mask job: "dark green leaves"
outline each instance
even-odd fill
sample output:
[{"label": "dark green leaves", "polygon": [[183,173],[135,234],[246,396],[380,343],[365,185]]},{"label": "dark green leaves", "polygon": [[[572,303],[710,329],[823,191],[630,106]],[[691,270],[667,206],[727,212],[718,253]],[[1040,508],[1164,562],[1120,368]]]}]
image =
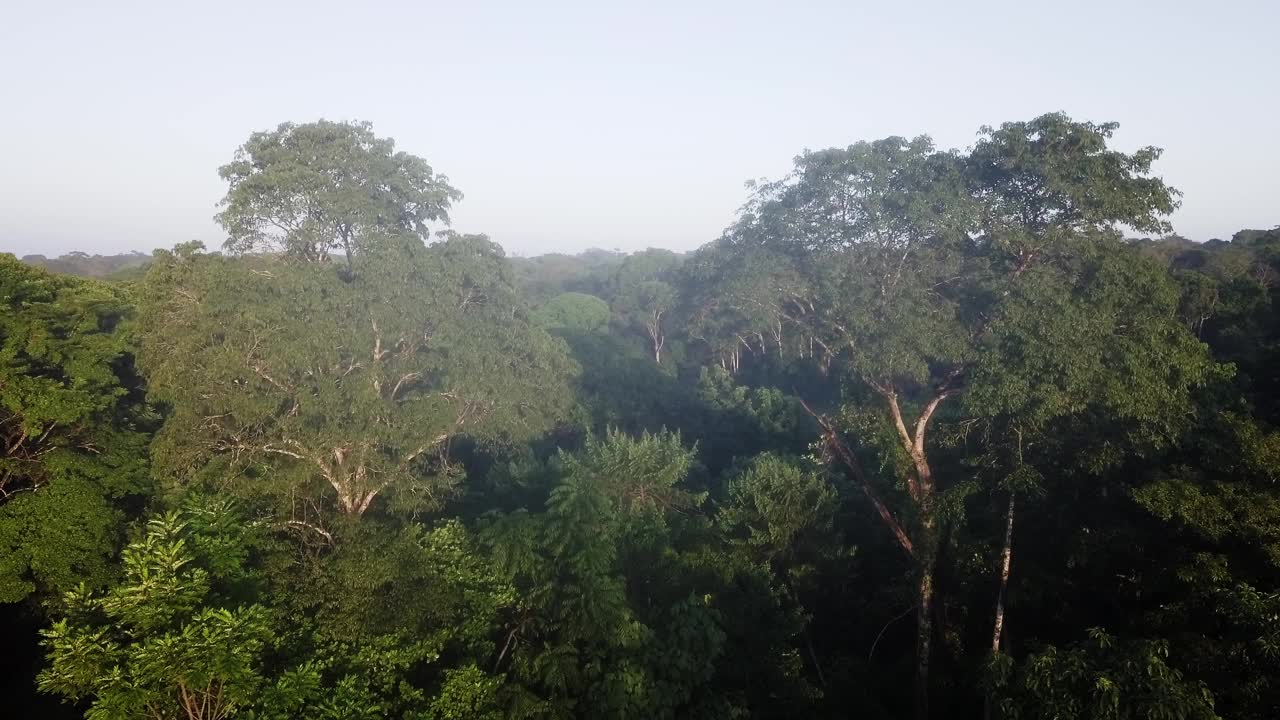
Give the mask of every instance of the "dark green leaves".
[{"label": "dark green leaves", "polygon": [[147,433],[154,418],[142,402],[132,362],[132,309],[123,290],[97,282],[51,275],[0,254],[0,592],[0,602],[16,602],[41,587],[61,592],[83,581],[97,587],[108,577],[107,559],[118,546],[123,500],[149,488],[146,459]]}]

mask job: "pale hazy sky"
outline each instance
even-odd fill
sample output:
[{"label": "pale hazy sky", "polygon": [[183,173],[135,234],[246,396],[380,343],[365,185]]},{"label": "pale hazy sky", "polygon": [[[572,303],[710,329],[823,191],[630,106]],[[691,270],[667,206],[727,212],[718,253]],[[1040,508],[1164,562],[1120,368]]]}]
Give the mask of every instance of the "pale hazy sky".
[{"label": "pale hazy sky", "polygon": [[1238,228],[1280,225],[1280,0],[1111,0],[900,2],[534,2],[245,2],[0,0],[0,252],[33,253],[147,251],[193,238],[218,246],[224,237],[211,218],[225,189],[215,171],[251,133],[287,121],[366,119],[402,149],[423,156],[467,195],[453,213],[456,230],[486,233],[519,255],[595,247],[691,249],[717,236],[746,197],[744,180],[783,175],[798,151],[891,135],[931,134],[942,147],[967,147],[978,127],[1061,109],[1080,119],[1120,121],[1119,146],[1157,145],[1167,149],[1157,171],[1186,194],[1174,228],[1196,240],[1228,235]]}]

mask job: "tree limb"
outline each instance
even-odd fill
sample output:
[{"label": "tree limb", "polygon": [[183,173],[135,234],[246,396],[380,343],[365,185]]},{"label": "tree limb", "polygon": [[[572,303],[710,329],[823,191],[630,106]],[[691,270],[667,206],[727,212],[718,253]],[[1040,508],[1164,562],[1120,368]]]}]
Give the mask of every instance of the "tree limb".
[{"label": "tree limb", "polygon": [[310,530],[320,535],[325,538],[329,545],[333,546],[334,542],[332,534],[328,531],[318,526],[299,520],[291,520],[284,523],[287,526],[303,528]]},{"label": "tree limb", "polygon": [[838,432],[826,416],[818,414],[801,398],[800,402],[803,408],[816,420],[823,431],[824,439],[830,449],[834,450],[848,468],[866,496],[871,502],[884,523],[894,535],[900,546],[910,555],[914,555],[913,545],[905,530],[878,495],[863,472],[852,452],[839,437]]}]

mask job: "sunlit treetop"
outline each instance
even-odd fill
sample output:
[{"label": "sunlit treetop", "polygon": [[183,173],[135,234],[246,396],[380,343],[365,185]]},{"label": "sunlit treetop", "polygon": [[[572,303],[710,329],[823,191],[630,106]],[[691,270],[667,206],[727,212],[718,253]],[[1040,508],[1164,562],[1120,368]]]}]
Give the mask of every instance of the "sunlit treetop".
[{"label": "sunlit treetop", "polygon": [[326,261],[334,251],[343,251],[349,266],[379,238],[391,234],[415,234],[426,240],[431,223],[449,224],[448,209],[463,196],[420,157],[396,149],[393,139],[376,137],[369,123],[320,121],[303,124],[283,123],[274,130],[255,133],[238,149],[232,162],[219,168],[219,175],[231,185],[216,218],[229,233],[225,248],[236,253],[277,252],[302,261]]}]

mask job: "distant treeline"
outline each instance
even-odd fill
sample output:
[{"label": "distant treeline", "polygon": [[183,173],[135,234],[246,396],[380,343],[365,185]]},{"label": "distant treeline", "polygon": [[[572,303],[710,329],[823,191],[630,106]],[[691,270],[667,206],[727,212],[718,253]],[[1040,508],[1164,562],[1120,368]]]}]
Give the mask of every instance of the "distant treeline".
[{"label": "distant treeline", "polygon": [[65,254],[56,258],[51,258],[38,254],[32,254],[21,257],[23,262],[54,272],[96,279],[121,280],[137,279],[141,277],[152,257],[148,254],[138,252],[110,255],[89,254],[77,251]]},{"label": "distant treeline", "polygon": [[[539,255],[506,257],[525,296],[532,304],[539,304],[561,293],[572,292],[600,295],[614,270],[631,254],[622,251],[593,248],[574,254],[552,252]],[[134,252],[111,255],[89,254],[77,251],[51,258],[38,254],[29,254],[20,258],[23,262],[55,272],[89,278],[113,280],[140,280],[151,260],[150,253]],[[1237,248],[1221,254],[1236,257],[1238,264],[1248,252],[1247,248],[1276,230],[1243,229],[1234,233],[1229,241],[1216,238],[1201,242],[1175,234],[1156,239],[1137,239],[1132,242],[1148,246],[1162,262],[1195,263],[1209,253],[1227,248]]]}]

